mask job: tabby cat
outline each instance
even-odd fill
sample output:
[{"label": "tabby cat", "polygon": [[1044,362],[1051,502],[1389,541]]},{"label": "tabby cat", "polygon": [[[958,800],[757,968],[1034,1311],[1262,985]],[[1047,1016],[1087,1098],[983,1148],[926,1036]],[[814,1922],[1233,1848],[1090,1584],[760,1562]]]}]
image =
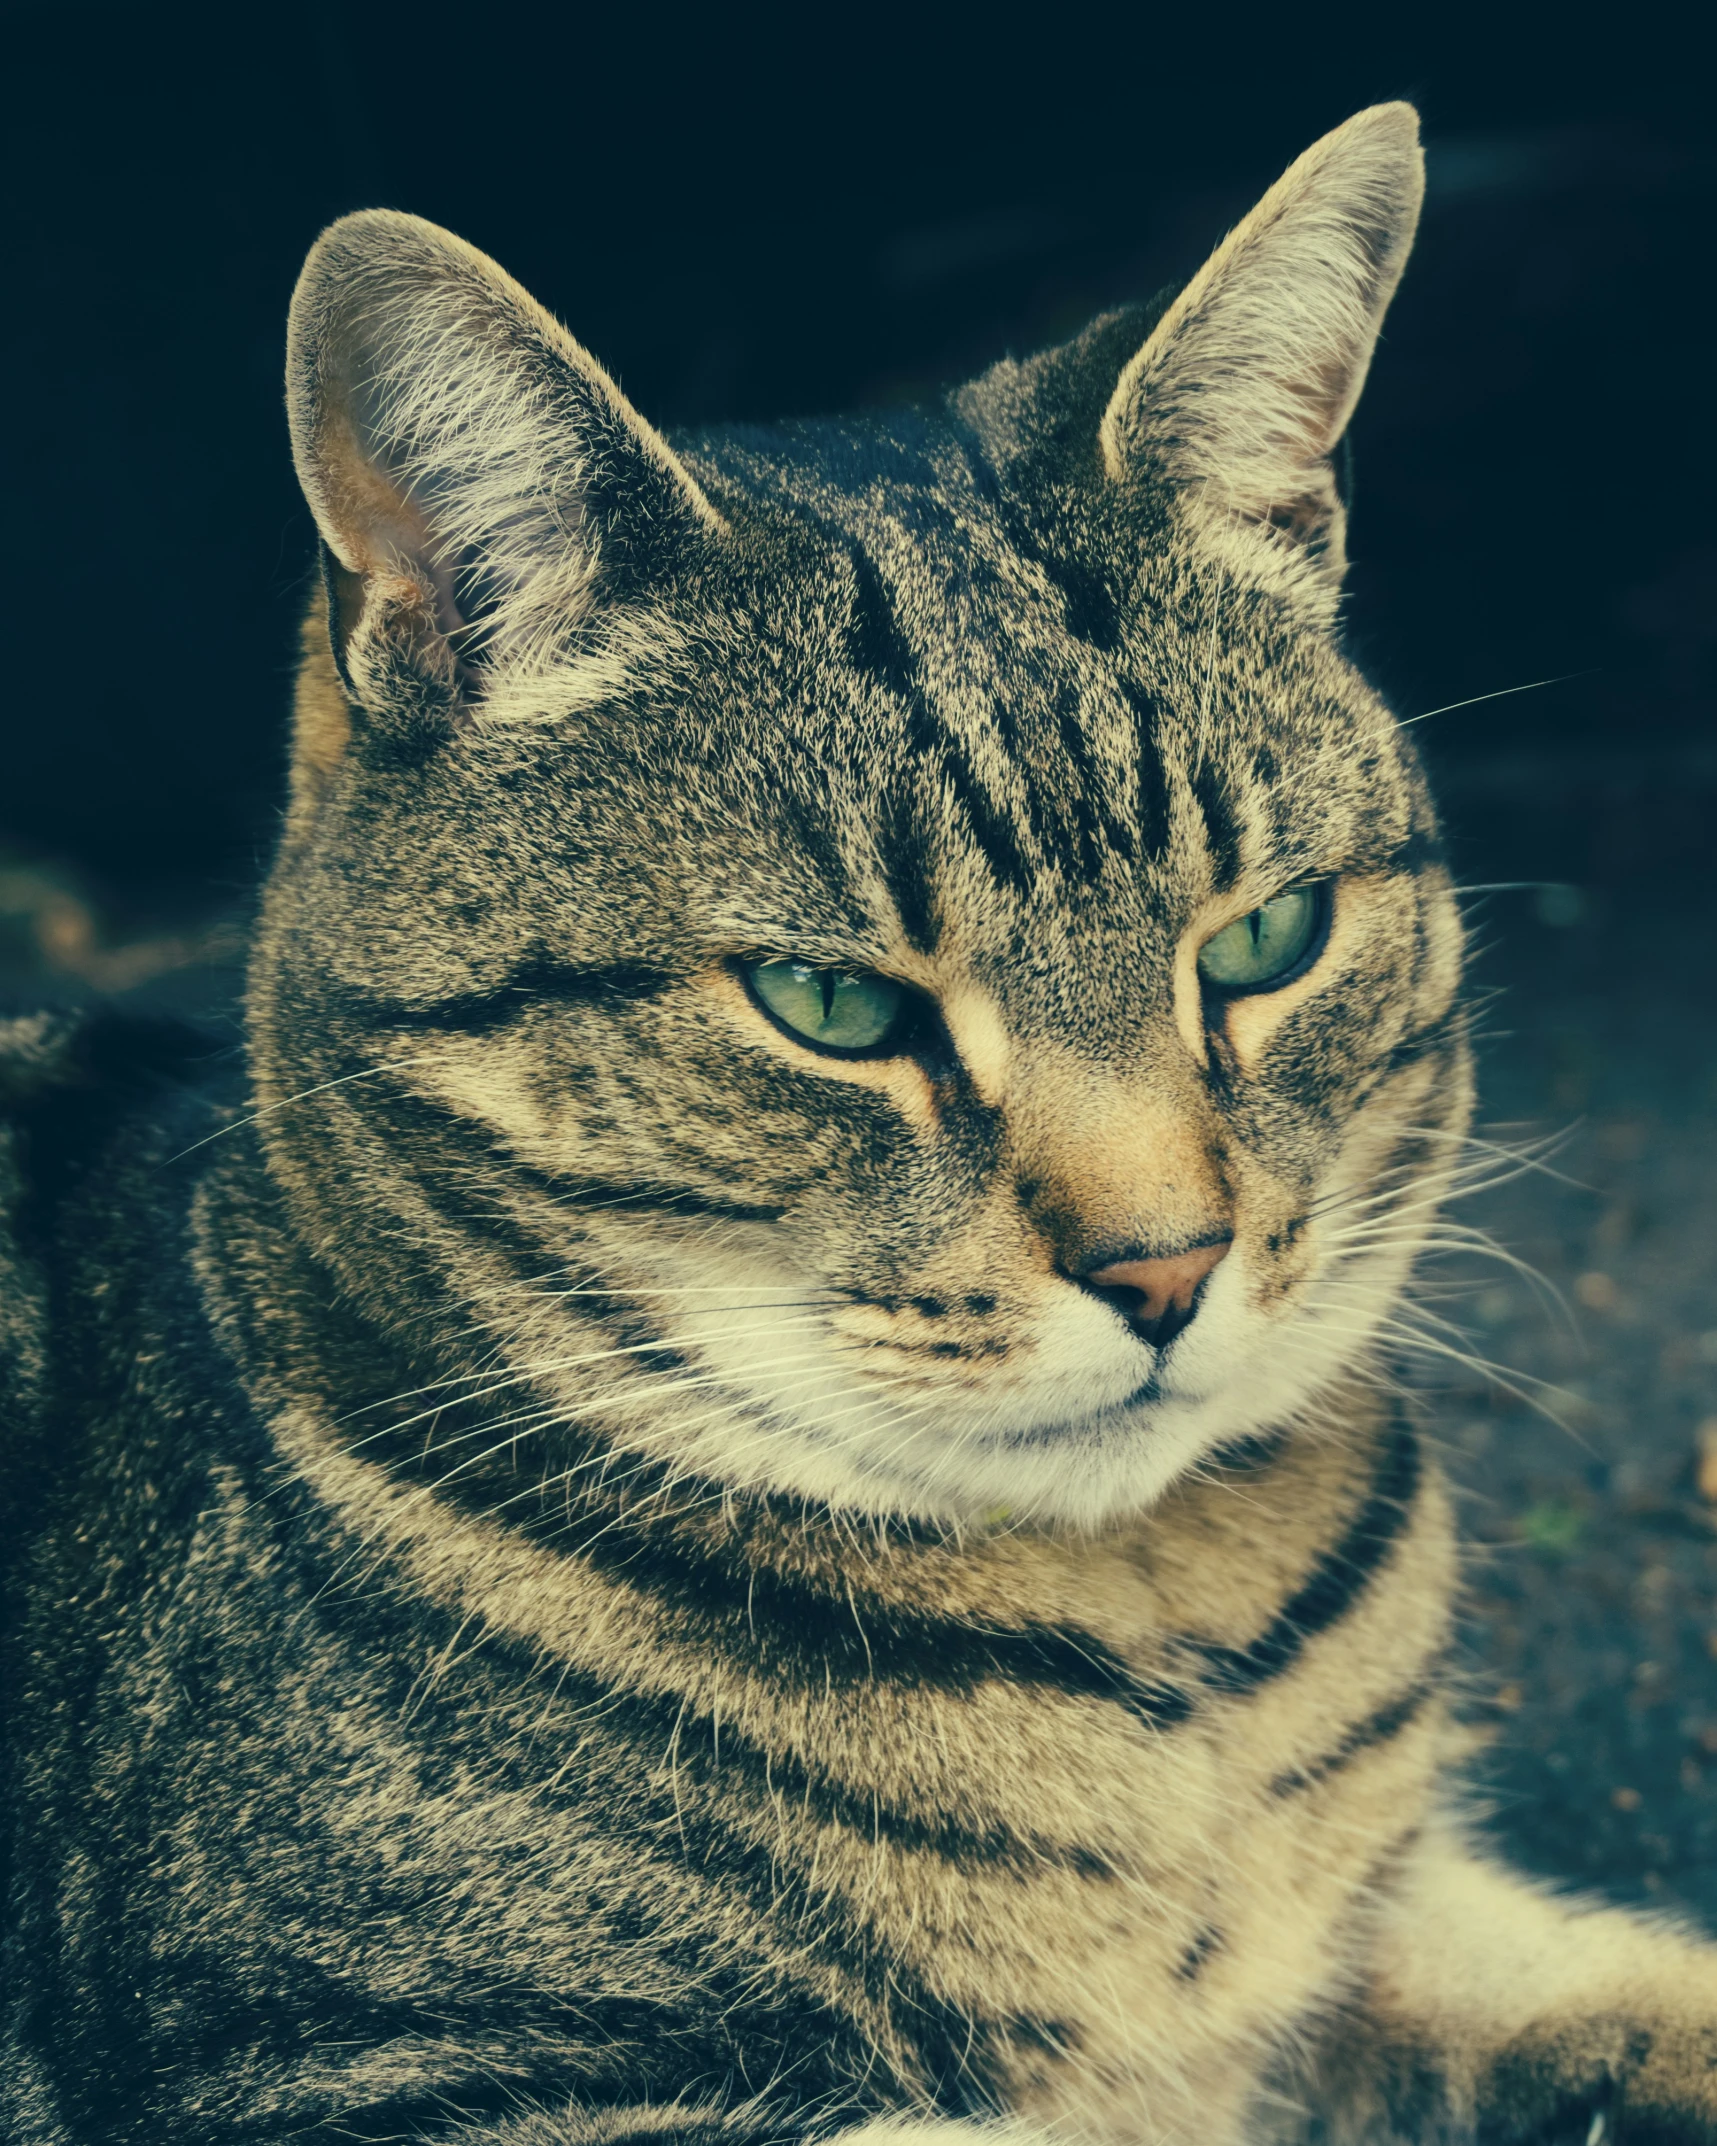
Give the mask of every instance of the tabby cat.
[{"label": "tabby cat", "polygon": [[1440,1781],[1460,1749],[1446,1671],[1456,1556],[1448,1497],[1388,1376],[1385,1331],[1458,1153],[1471,1102],[1457,911],[1413,750],[1336,642],[1344,515],[1331,468],[1411,239],[1422,183],[1412,110],[1367,110],[1307,152],[1178,296],[891,418],[659,437],[570,336],[484,256],[405,214],[348,216],[316,244],[293,304],[288,393],[298,467],[326,547],[326,588],[306,635],[289,812],[254,944],[245,1068],[168,1027],[26,1015],[6,1030],[4,1355],[12,1634],[6,1659],[11,1917],[2,2128],[12,2146],[441,2140],[452,2146],[740,2146],[826,2137],[1144,2142],[1717,2141],[1717,1951],[1666,1925],[1554,1900],[1488,1863]]}]

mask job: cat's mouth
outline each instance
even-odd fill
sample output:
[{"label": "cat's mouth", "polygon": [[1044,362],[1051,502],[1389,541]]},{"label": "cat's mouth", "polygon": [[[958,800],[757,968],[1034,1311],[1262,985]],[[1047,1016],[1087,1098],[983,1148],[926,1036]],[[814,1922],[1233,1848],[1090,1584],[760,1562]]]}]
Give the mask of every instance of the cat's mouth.
[{"label": "cat's mouth", "polygon": [[1013,1315],[940,1340],[926,1337],[945,1330],[903,1306],[904,1316],[891,1319],[871,1305],[843,1309],[830,1323],[831,1340],[859,1384],[932,1406],[951,1434],[998,1448],[1021,1444],[1045,1446],[1140,1433],[1150,1413],[1167,1405],[1195,1405],[1220,1390],[1226,1365],[1251,1352],[1231,1292],[1224,1292],[1211,1319],[1190,1319],[1152,1340],[1096,1291],[1057,1288],[1049,1299],[1016,1307]]},{"label": "cat's mouth", "polygon": [[[631,1206],[604,1209],[604,1302],[633,1305],[651,1340],[622,1350],[623,1368],[571,1373],[567,1405],[612,1407],[625,1438],[711,1480],[865,1506],[971,1517],[995,1507],[1091,1522],[1145,1504],[1218,1443],[1273,1427],[1313,1402],[1353,1353],[1351,1310],[1322,1304],[1316,1232],[1298,1232],[1291,1260],[1280,1256],[1275,1226],[1250,1225],[1176,1253],[1201,1255],[1204,1272],[1180,1277],[1184,1304],[1137,1260],[1079,1277],[1038,1265],[1010,1272],[945,1259],[921,1274],[827,1278],[778,1225],[651,1212],[647,1236]],[[1158,1280],[1167,1302],[1157,1305],[1145,1293]],[[662,1347],[678,1361],[657,1371]]]},{"label": "cat's mouth", "polygon": [[[862,1507],[970,1519],[996,1509],[1087,1524],[1145,1506],[1218,1444],[1275,1426],[1322,1391],[1345,1351],[1343,1338],[1295,1315],[1302,1295],[1258,1274],[1259,1251],[1236,1242],[1185,1328],[1154,1346],[1096,1294],[1063,1285],[1011,1297],[998,1277],[974,1308],[949,1294],[916,1301],[814,1281],[777,1240],[741,1247],[728,1235],[720,1247],[686,1238],[611,1280],[642,1307],[674,1306],[662,1337],[680,1361],[659,1374],[641,1367],[612,1402],[626,1441],[714,1481]],[[589,1406],[583,1386],[567,1405]]]}]

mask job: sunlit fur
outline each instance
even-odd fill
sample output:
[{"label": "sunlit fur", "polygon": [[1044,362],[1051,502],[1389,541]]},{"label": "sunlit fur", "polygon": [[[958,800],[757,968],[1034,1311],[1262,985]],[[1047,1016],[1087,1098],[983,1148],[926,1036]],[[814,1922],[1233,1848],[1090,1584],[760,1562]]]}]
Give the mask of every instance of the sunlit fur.
[{"label": "sunlit fur", "polygon": [[[32,2146],[435,2137],[472,2146],[762,2146],[847,2131],[848,2146],[1079,2137],[1121,2146],[1639,2136],[1717,2141],[1717,1956],[1687,1935],[1541,1897],[1469,1845],[1441,1780],[1464,1748],[1448,1695],[1456,1553],[1449,1501],[1395,1375],[1403,1345],[1453,1346],[1405,1292],[1448,1193],[1511,1163],[1472,1146],[1459,917],[1412,746],[1335,636],[1345,534],[1331,466],[1410,242],[1422,182],[1413,114],[1382,106],[1308,151],[1179,297],[888,417],[660,438],[542,308],[460,240],[388,211],[344,219],[314,249],[294,303],[287,388],[297,462],[328,556],[300,679],[290,808],[251,963],[246,1088],[165,1032],[24,1020],[5,1037],[1,1360],[20,1516],[8,1687],[15,1905],[0,2130]],[[910,1052],[835,1059],[784,1035],[744,988],[756,959],[886,974],[925,1009]],[[1322,888],[1328,939],[1278,987],[1227,1000],[1200,987],[1199,947],[1286,888]],[[1182,1332],[1156,1347],[1093,1273],[1231,1239]]]}]

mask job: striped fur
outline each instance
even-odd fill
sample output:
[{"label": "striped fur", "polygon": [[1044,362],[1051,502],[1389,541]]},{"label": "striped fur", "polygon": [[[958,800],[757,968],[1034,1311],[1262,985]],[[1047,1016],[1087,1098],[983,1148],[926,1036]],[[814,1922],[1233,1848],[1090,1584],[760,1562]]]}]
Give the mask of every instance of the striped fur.
[{"label": "striped fur", "polygon": [[[1410,239],[1420,177],[1411,113],[1383,106],[1318,144],[1161,315],[1113,314],[1063,350],[1000,366],[932,412],[661,441],[562,329],[470,248],[408,217],[347,218],[318,244],[295,303],[288,397],[329,574],[306,638],[291,811],[256,942],[244,1068],[169,1030],[22,1019],[0,1050],[0,1356],[11,1498],[7,1739],[13,1911],[0,2111],[28,2146],[430,2138],[488,2146],[744,2146],[768,2140],[1234,2142],[1717,2136],[1717,1959],[1688,1936],[1534,1894],[1463,1841],[1442,1781],[1461,1751],[1446,1679],[1456,1555],[1447,1494],[1386,1374],[1389,1325],[1470,1109],[1457,921],[1424,783],[1403,734],[1331,636],[1344,544],[1329,466]],[[890,974],[936,1009],[900,1057],[819,1058],[763,1019],[735,966],[763,956]],[[1281,989],[1224,1002],[1200,990],[1197,948],[1232,919],[1307,880],[1327,888],[1327,936]],[[1184,1332],[1154,1343],[1092,1273],[1231,1238]]]}]

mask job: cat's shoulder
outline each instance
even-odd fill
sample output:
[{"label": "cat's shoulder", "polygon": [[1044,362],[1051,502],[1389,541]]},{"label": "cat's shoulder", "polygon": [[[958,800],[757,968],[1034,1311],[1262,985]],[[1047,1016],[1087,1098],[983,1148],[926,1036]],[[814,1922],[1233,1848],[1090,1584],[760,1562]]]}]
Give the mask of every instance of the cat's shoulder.
[{"label": "cat's shoulder", "polygon": [[105,1008],[0,1009],[0,1123],[12,1151],[95,1139],[150,1098],[207,1085],[206,1070],[227,1054],[207,1032],[175,1017]]},{"label": "cat's shoulder", "polygon": [[20,1263],[30,1236],[38,1174],[35,1164],[41,1121],[85,1082],[81,1047],[88,1017],[59,1008],[0,1013],[0,1356],[4,1353],[6,1315],[22,1287]]},{"label": "cat's shoulder", "polygon": [[0,1427],[28,1417],[45,1364],[54,1273],[81,1249],[98,1257],[102,1218],[88,1209],[136,1202],[139,1177],[149,1177],[175,1141],[185,1146],[210,1113],[211,1072],[229,1055],[208,1034],[176,1019],[109,1009],[0,1010]]},{"label": "cat's shoulder", "polygon": [[0,1016],[0,1448],[9,1454],[13,1438],[23,1430],[43,1373],[46,1344],[47,1292],[34,1222],[36,1208],[35,1121],[42,1107],[74,1078],[77,1015],[39,1010]]},{"label": "cat's shoulder", "polygon": [[155,1133],[191,1113],[207,1113],[222,1060],[232,1056],[205,1032],[175,1018],[108,1009],[0,1010],[0,1247],[15,1272],[19,1260],[41,1251],[67,1198],[87,1185],[94,1166],[112,1161],[116,1141],[131,1149],[153,1145]]}]

